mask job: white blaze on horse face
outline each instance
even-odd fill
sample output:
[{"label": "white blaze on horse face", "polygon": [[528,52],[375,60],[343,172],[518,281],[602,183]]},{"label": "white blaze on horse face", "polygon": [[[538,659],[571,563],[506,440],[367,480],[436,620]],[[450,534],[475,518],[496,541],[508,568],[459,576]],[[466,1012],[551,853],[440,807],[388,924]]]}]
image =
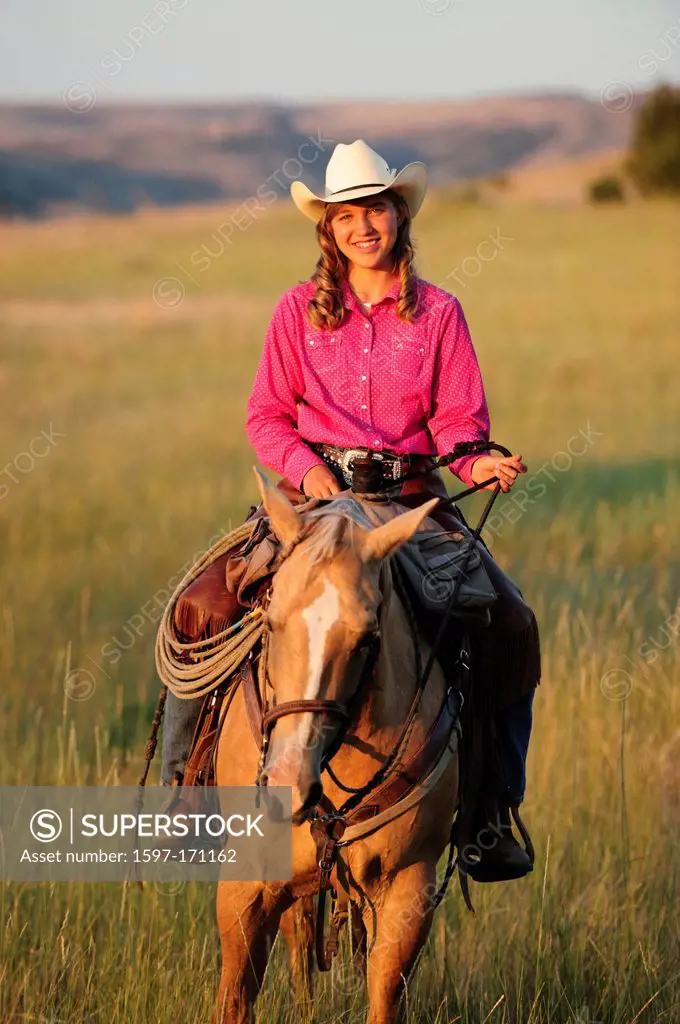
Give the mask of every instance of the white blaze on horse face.
[{"label": "white blaze on horse face", "polygon": [[[303,610],[302,616],[306,623],[309,637],[308,656],[308,677],[304,697],[305,701],[318,698],[323,670],[326,639],[332,626],[338,619],[340,608],[340,598],[338,588],[325,578],[323,592]],[[307,746],[313,720],[312,713],[306,713],[303,717],[294,742],[302,748]]]},{"label": "white blaze on horse face", "polygon": [[338,619],[340,608],[340,600],[338,588],[325,578],[323,592],[301,613],[306,622],[309,636],[308,663],[309,674],[304,699],[312,700],[318,697],[323,667],[323,658],[327,636],[333,624]]},{"label": "white blaze on horse face", "polygon": [[[324,653],[326,649],[326,640],[340,613],[340,593],[337,587],[328,580],[324,580],[324,588],[321,594],[308,604],[301,613],[306,625],[309,639],[307,661],[307,680],[303,700],[315,700],[321,688],[322,676],[324,672]],[[270,771],[279,775],[288,768],[301,764],[302,752],[309,749],[309,739],[314,718],[312,712],[301,712],[299,718],[299,725],[285,743],[280,746],[280,739],[274,730],[272,749],[270,756]],[[281,758],[281,768],[277,767]]]}]

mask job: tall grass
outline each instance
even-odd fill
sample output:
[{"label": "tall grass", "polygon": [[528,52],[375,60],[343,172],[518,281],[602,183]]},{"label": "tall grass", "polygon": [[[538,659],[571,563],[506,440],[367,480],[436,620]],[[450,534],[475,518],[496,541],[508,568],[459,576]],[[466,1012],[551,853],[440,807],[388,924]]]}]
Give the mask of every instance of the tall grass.
[{"label": "tall grass", "polygon": [[[421,272],[436,283],[447,277],[463,302],[483,369],[497,440],[521,452],[545,492],[523,508],[501,497],[488,542],[538,613],[545,671],[536,702],[526,812],[539,853],[535,874],[523,882],[476,888],[477,919],[468,916],[453,885],[408,991],[408,1021],[625,1024],[680,1020],[680,929],[677,916],[680,822],[675,794],[680,768],[672,743],[678,728],[678,541],[678,210],[673,206],[557,211],[453,207],[433,202],[417,223]],[[241,521],[256,494],[243,426],[245,403],[269,314],[280,292],[312,270],[314,233],[288,209],[272,209],[187,288],[180,307],[162,310],[151,298],[155,281],[191,267],[189,259],[226,216],[205,210],[9,228],[0,266],[0,403],[3,467],[45,429],[55,442],[30,471],[1,475],[0,524],[3,570],[0,592],[1,774],[2,784],[129,784],[136,781],[158,685],[153,667],[154,617],[172,578],[217,535]],[[212,886],[124,888],[116,884],[6,884],[1,887],[0,1013],[2,1021],[206,1021],[214,998],[219,960]],[[257,1012],[260,1021],[304,1020],[305,1012],[291,1001],[285,955],[276,947]],[[361,1021],[366,993],[330,975],[318,981],[315,1021]],[[459,268],[498,227],[510,242],[473,277]],[[63,682],[88,672],[90,699],[79,701]],[[580,456],[559,456],[581,429],[591,439]],[[104,652],[119,649],[115,664]]]}]

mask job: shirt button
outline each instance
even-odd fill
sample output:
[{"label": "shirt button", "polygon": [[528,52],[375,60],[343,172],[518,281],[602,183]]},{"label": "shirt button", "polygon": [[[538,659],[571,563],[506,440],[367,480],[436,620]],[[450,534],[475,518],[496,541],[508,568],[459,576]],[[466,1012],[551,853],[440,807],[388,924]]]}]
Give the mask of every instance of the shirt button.
[{"label": "shirt button", "polygon": [[362,403],[361,408],[365,410],[367,407],[367,405]]},{"label": "shirt button", "polygon": [[366,375],[362,375],[361,378],[364,382],[367,378],[367,376]]},{"label": "shirt button", "polygon": [[368,353],[369,349],[368,348],[364,348],[363,352],[366,353]]},{"label": "shirt button", "polygon": [[381,445],[381,440],[378,438],[373,440],[375,441],[373,442],[376,446]]},{"label": "shirt button", "polygon": [[365,324],[365,328],[369,329],[370,327],[370,325],[367,321]]}]

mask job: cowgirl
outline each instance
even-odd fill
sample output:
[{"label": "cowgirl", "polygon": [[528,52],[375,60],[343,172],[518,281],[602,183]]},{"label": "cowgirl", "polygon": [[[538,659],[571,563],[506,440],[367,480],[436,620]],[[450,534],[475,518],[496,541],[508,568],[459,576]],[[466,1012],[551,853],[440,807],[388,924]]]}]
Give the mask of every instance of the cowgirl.
[{"label": "cowgirl", "polygon": [[[349,145],[337,144],[327,168],[325,194],[318,197],[299,181],[291,186],[292,201],[314,223],[321,253],[312,278],[286,291],[274,311],[248,406],[246,430],[260,461],[284,477],[279,486],[295,502],[310,496],[325,499],[347,488],[350,448],[382,453],[383,463],[395,477],[417,468],[427,469],[428,456],[449,453],[457,442],[489,438],[489,417],[480,371],[461,306],[457,298],[415,275],[410,226],[424,199],[428,173],[423,163],[410,163],[397,174],[361,139]],[[517,589],[482,546],[483,561],[499,598],[491,612],[492,622],[472,651],[476,668],[492,680],[497,709],[497,731],[505,786],[500,803],[480,811],[478,830],[492,828],[493,842],[479,841],[480,863],[468,872],[479,881],[520,877],[532,868],[528,856],[512,836],[508,808],[523,801],[533,692],[541,673],[536,619]],[[185,639],[196,639],[220,627],[228,616],[226,607],[212,624],[217,574],[214,581],[196,581],[178,612]],[[467,455],[448,466],[467,486],[497,476],[504,493],[527,468],[519,453],[508,457]],[[163,778],[167,782],[182,765],[177,739],[183,728],[172,726],[174,716],[187,716],[194,701],[176,702],[167,709]],[[435,469],[404,483],[397,501],[411,506],[447,493],[440,475]],[[456,529],[455,511],[435,509],[431,514],[447,529]],[[192,731],[189,721],[183,725],[185,741]]]}]

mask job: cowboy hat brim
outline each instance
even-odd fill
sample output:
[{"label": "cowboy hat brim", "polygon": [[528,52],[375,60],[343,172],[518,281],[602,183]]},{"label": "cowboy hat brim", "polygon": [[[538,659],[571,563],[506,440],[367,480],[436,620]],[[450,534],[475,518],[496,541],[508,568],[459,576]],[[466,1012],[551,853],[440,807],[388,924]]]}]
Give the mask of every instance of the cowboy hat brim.
[{"label": "cowboy hat brim", "polygon": [[322,197],[315,194],[301,181],[293,182],[290,189],[293,201],[298,209],[311,220],[318,222],[328,204],[346,202],[372,195],[391,189],[401,195],[407,203],[411,218],[415,217],[423,202],[427,188],[428,171],[424,163],[416,161],[407,164],[389,184],[373,184],[345,189]]}]

